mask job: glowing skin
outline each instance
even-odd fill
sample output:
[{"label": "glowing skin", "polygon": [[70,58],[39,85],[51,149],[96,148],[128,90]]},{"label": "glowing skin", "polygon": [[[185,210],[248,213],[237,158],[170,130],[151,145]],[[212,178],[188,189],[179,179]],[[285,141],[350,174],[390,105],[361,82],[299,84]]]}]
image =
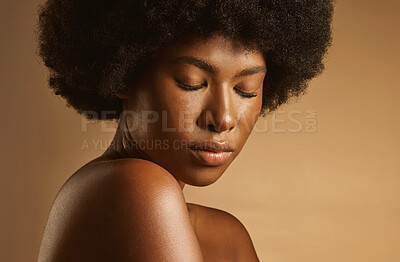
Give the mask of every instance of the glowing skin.
[{"label": "glowing skin", "polygon": [[249,234],[241,222],[232,215],[224,211],[186,202],[182,190],[185,184],[204,186],[214,183],[224,172],[244,146],[258,118],[262,103],[262,88],[266,70],[264,58],[259,52],[250,52],[221,36],[215,35],[205,41],[192,37],[185,37],[167,46],[155,56],[143,76],[128,94],[117,94],[123,101],[126,114],[121,117],[113,142],[102,156],[91,161],[72,175],[59,192],[52,208],[43,238],[38,261],[259,261]]},{"label": "glowing skin", "polygon": [[[257,51],[248,51],[242,46],[216,34],[206,40],[192,37],[184,37],[165,47],[152,61],[143,76],[128,94],[117,94],[124,102],[125,115],[121,117],[120,124],[112,145],[102,157],[111,159],[124,157],[143,158],[158,164],[170,172],[183,188],[185,184],[204,186],[214,183],[223,173],[240,152],[248,138],[258,118],[262,103],[263,81],[267,71],[263,55]],[[214,159],[226,154],[226,160],[210,165],[203,164],[188,147],[190,141],[214,141],[223,142],[231,148],[231,153],[210,154],[204,151],[200,153]],[[132,146],[135,140],[137,146]]]}]

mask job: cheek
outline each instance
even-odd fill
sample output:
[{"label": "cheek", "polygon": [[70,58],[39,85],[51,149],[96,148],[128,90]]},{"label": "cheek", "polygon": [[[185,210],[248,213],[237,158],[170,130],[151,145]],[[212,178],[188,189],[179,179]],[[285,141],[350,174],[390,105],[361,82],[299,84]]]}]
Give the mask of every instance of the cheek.
[{"label": "cheek", "polygon": [[158,106],[160,110],[160,116],[163,118],[164,124],[171,128],[175,128],[179,132],[188,132],[193,131],[198,115],[202,105],[203,101],[200,95],[195,90],[194,92],[181,90],[176,85],[174,81],[161,81],[156,85],[159,89],[158,92],[163,95],[158,96]]},{"label": "cheek", "polygon": [[238,115],[238,122],[239,124],[238,129],[242,134],[246,134],[249,135],[254,127],[258,119],[262,104],[262,98],[257,96],[254,101],[253,103],[246,103],[241,105],[240,108]]}]

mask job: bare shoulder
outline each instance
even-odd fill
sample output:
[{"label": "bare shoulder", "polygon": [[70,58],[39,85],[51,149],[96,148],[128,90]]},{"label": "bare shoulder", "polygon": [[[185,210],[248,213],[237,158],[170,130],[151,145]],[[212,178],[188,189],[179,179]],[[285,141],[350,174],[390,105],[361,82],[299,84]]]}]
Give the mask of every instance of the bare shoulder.
[{"label": "bare shoulder", "polygon": [[158,165],[148,161],[139,159],[121,159],[89,164],[77,171],[64,185],[58,194],[53,204],[42,241],[39,257],[39,261],[203,261],[199,244],[192,226],[182,191],[178,183],[168,171]]},{"label": "bare shoulder", "polygon": [[194,213],[196,218],[195,223],[195,227],[198,239],[202,249],[205,261],[213,261],[215,257],[221,258],[217,261],[259,261],[253,244],[250,236],[244,225],[233,215],[225,211],[218,209],[195,204],[191,203],[187,203],[189,210]]}]

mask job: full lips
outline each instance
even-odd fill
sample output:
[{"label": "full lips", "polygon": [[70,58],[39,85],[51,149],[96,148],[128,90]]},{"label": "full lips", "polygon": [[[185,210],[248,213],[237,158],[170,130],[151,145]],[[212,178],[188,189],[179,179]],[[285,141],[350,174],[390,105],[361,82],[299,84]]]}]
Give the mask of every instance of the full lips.
[{"label": "full lips", "polygon": [[190,149],[190,150],[196,157],[199,160],[205,165],[210,166],[218,166],[224,164],[228,159],[232,152],[227,152],[223,151],[217,152],[208,151],[204,150]]}]

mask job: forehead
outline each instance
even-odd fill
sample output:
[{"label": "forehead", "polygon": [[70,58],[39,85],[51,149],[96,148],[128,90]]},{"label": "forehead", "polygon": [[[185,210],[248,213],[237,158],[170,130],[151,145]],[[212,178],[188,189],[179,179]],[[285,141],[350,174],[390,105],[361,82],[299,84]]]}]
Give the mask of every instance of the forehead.
[{"label": "forehead", "polygon": [[238,67],[257,66],[265,66],[265,62],[264,57],[261,52],[256,49],[252,50],[248,47],[244,46],[240,43],[229,39],[219,34],[215,34],[206,39],[194,36],[184,36],[176,40],[163,48],[159,54],[159,58],[165,62],[171,61],[179,57],[187,56],[200,58],[210,63],[219,68],[222,67],[233,67],[240,66]]}]

